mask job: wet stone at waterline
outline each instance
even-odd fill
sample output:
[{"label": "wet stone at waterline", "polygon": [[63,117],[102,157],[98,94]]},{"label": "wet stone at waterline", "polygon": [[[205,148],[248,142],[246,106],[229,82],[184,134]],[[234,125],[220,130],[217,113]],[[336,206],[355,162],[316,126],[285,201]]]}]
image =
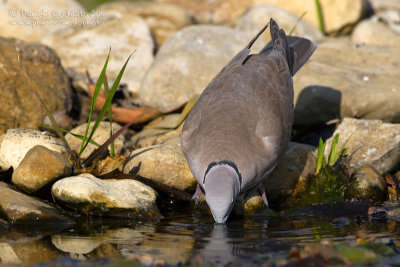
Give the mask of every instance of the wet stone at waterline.
[{"label": "wet stone at waterline", "polygon": [[381,203],[387,199],[388,195],[388,191],[385,179],[372,167],[368,165],[363,165],[358,168],[355,172],[351,180],[346,196],[349,199],[360,199],[369,200],[373,204]]},{"label": "wet stone at waterline", "polygon": [[50,204],[28,196],[13,189],[8,185],[0,181],[0,218],[1,218],[11,223],[58,223],[69,224],[73,222],[66,213]]},{"label": "wet stone at waterline", "polygon": [[92,215],[101,215],[123,217],[129,218],[146,217],[161,217],[156,204],[157,193],[152,188],[137,181],[128,179],[118,180],[113,179],[105,180],[101,180],[90,174],[80,174],[82,175],[63,178],[54,184],[51,191],[56,203],[83,214]]}]

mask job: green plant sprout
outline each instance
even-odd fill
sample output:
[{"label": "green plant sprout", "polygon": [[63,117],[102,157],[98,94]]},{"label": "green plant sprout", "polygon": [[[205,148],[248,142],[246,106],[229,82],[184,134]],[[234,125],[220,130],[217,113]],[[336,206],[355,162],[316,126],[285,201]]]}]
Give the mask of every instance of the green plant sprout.
[{"label": "green plant sprout", "polygon": [[319,28],[322,34],[325,35],[325,29],[323,15],[322,9],[319,0],[315,0],[316,11],[319,25]]},{"label": "green plant sprout", "polygon": [[340,156],[342,156],[346,154],[347,150],[345,147],[347,143],[350,138],[347,139],[340,149],[338,149],[339,134],[336,134],[333,139],[331,145],[331,147],[328,159],[328,163],[326,164],[326,162],[324,158],[324,154],[326,145],[326,140],[324,143],[320,137],[319,141],[318,152],[317,164],[316,169],[314,175],[318,175],[321,169],[327,165],[328,164],[328,166],[332,166],[336,163]]},{"label": "green plant sprout", "polygon": [[[112,130],[112,112],[111,103],[127,65],[132,55],[135,51],[131,54],[130,54],[113,84],[111,89],[109,89],[107,81],[106,72],[107,67],[111,50],[110,48],[105,62],[96,84],[92,99],[88,121],[86,127],[84,136],[78,135],[61,128],[57,123],[42,99],[39,94],[35,86],[25,71],[18,56],[18,61],[22,72],[27,79],[31,87],[47,113],[53,126],[44,126],[42,127],[54,130],[64,143],[70,156],[70,160],[74,163],[75,169],[79,169],[81,166],[81,156],[89,143],[90,143],[100,147],[91,154],[91,159],[97,155],[111,144],[111,156],[115,156],[114,145],[114,141],[122,132],[124,130],[134,123],[135,119],[127,124],[114,134]],[[103,145],[99,146],[92,138],[95,132],[107,111],[109,112],[110,128],[110,137]],[[96,101],[103,83],[104,85],[106,98],[105,102],[95,121],[90,134],[89,133],[89,129]],[[77,154],[71,149],[65,138],[63,133],[69,133],[75,137],[81,139],[82,141],[79,153]]]},{"label": "green plant sprout", "polygon": [[108,91],[108,95],[106,95],[106,99],[105,103],[102,108],[97,117],[88,138],[87,138],[92,116],[94,109],[95,104],[101,88],[102,83],[103,84],[108,63],[111,50],[111,47],[104,65],[97,82],[93,95],[89,116],[87,126],[86,124],[85,136],[84,134],[85,139],[82,143],[79,153],[78,162],[78,166],[80,166],[80,159],[81,155],[89,143],[94,134],[96,130],[103,118],[108,109],[110,114],[112,114],[110,108],[112,99],[115,93],[118,88],[119,84],[127,65],[131,57],[134,52],[129,56],[119,73],[116,79],[113,84],[112,88]]},{"label": "green plant sprout", "polygon": [[[114,135],[113,134],[112,115],[112,106],[110,101],[109,104],[107,108],[109,116],[110,130],[110,136]],[[106,98],[108,98],[110,94],[110,88],[109,90],[107,75],[105,75],[104,78],[104,89]],[[111,157],[114,157],[115,155],[115,149],[114,142],[112,142],[111,145],[110,153]]]}]

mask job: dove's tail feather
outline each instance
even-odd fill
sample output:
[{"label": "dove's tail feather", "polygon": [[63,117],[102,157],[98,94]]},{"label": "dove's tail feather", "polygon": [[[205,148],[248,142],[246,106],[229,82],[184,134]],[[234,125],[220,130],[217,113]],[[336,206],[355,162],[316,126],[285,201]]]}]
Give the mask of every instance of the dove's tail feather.
[{"label": "dove's tail feather", "polygon": [[286,58],[290,71],[291,74],[293,74],[293,65],[294,61],[293,54],[293,49],[289,46],[286,35],[283,29],[279,29],[279,27],[275,21],[271,18],[270,23],[270,27],[271,41],[274,49],[281,51]]},{"label": "dove's tail feather", "polygon": [[272,51],[276,47],[283,50],[287,58],[287,60],[292,76],[301,68],[310,57],[313,53],[317,47],[316,43],[304,38],[292,36],[286,36],[284,31],[278,27],[278,26],[272,18],[270,24],[271,38],[272,40],[262,49],[260,53],[268,53]]}]

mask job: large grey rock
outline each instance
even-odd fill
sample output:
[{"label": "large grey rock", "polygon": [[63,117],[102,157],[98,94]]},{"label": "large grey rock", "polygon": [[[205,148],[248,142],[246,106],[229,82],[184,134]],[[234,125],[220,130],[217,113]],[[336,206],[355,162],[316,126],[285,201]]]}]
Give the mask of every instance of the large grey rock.
[{"label": "large grey rock", "polygon": [[119,1],[117,2],[109,2],[100,6],[95,10],[100,11],[105,11],[109,13],[114,12],[121,16],[129,16],[136,15],[145,19],[151,30],[158,46],[159,46],[173,33],[186,26],[192,24],[192,20],[189,14],[186,10],[175,5],[165,3],[143,2],[125,2]]},{"label": "large grey rock", "polygon": [[150,66],[153,60],[153,54],[154,44],[149,27],[143,19],[137,16],[117,16],[116,14],[103,12],[103,15],[97,18],[98,20],[87,26],[71,25],[70,27],[61,29],[46,36],[42,40],[42,42],[54,48],[60,56],[65,67],[71,68],[80,73],[85,73],[87,69],[93,77],[98,77],[102,69],[110,48],[112,49],[107,69],[107,76],[109,81],[115,80],[119,72],[130,54],[135,51],[130,62],[127,67],[121,80],[121,84],[127,84],[129,91],[133,94],[137,93],[142,79],[146,71]]},{"label": "large grey rock", "polygon": [[[381,175],[390,172],[400,161],[400,124],[396,124],[384,123],[378,120],[360,120],[349,118],[345,118],[339,125],[333,136],[339,133],[339,139],[338,148],[341,148],[346,141],[347,154],[352,155],[350,165],[354,168],[364,165],[370,165],[376,169]],[[325,153],[326,159],[328,155],[333,137],[331,137],[327,142]]]},{"label": "large grey rock", "polygon": [[144,177],[180,190],[189,191],[193,191],[196,186],[196,181],[191,172],[185,157],[182,152],[180,146],[176,145],[160,145],[156,146],[146,147],[133,151],[124,168],[123,172]]},{"label": "large grey rock", "polygon": [[[322,9],[325,29],[328,33],[335,32],[346,26],[356,23],[363,15],[367,9],[367,0],[343,0],[339,1],[331,0],[320,0],[320,4]],[[314,0],[305,0],[301,1],[293,0],[253,0],[253,5],[275,5],[285,9],[294,14],[300,17],[305,11],[304,19],[310,22],[317,27],[319,26],[318,17]]]},{"label": "large grey rock", "polygon": [[156,217],[160,216],[156,203],[156,193],[152,188],[137,181],[128,179],[120,180],[102,180],[97,178],[90,174],[82,174],[78,176],[64,178],[56,182],[52,187],[52,194],[56,201],[68,207],[85,214],[130,217],[132,218],[145,216]]},{"label": "large grey rock", "polygon": [[319,44],[318,48],[309,61],[299,71],[294,77],[295,118],[294,125],[299,126],[312,126],[324,123],[333,119],[348,117],[353,117],[367,119],[380,119],[385,121],[400,122],[400,86],[398,62],[400,51],[397,47],[355,46],[345,40],[330,40]]},{"label": "large grey rock", "polygon": [[136,148],[140,148],[150,146],[161,144],[180,144],[180,135],[182,131],[182,125],[176,129],[170,130],[164,128],[171,128],[175,127],[179,120],[180,114],[169,114],[160,117],[150,122],[144,129],[133,136],[130,140],[131,145]]},{"label": "large grey rock", "polygon": [[33,147],[39,145],[43,146],[51,150],[65,154],[67,153],[65,145],[58,139],[53,136],[48,135],[46,132],[41,132],[36,130],[28,129],[9,129],[6,133],[0,136],[0,169],[7,169],[12,166],[15,170],[23,159],[28,151]]},{"label": "large grey rock", "polygon": [[[0,134],[11,128],[38,128],[46,114],[45,110],[41,105],[33,90],[29,84],[26,78],[22,73],[19,66],[21,64],[37,89],[39,94],[50,111],[61,110],[65,110],[69,111],[72,105],[71,98],[72,94],[68,78],[63,68],[60,63],[60,60],[53,50],[43,45],[35,43],[27,43],[20,40],[4,38],[0,37],[0,82],[1,94],[0,117]],[[21,63],[18,62],[18,55],[20,60]],[[0,5],[4,5],[4,0]]]},{"label": "large grey rock", "polygon": [[[317,28],[309,22],[304,20],[299,21],[299,17],[280,7],[269,5],[261,5],[251,9],[241,18],[236,26],[236,29],[248,33],[250,39],[258,33],[260,29],[264,27],[272,17],[277,22],[280,28],[284,29],[285,33],[288,34],[293,30],[291,35],[298,36],[309,39],[313,41],[316,41],[323,38],[323,36]],[[256,51],[258,50],[256,48],[262,46],[269,42],[271,39],[269,32],[262,34],[263,42],[252,49]]]},{"label": "large grey rock", "polygon": [[225,24],[230,25],[234,24],[238,17],[239,17],[248,9],[251,4],[251,1],[245,0],[209,0],[201,2],[201,4],[196,0],[157,0],[157,2],[167,3],[171,3],[184,8],[192,15],[196,23],[205,24]]},{"label": "large grey rock", "polygon": [[[85,12],[84,8],[80,5],[78,1],[70,0],[38,0],[34,1],[18,0],[11,1],[0,1],[0,36],[14,38],[16,38],[27,41],[39,42],[42,37],[50,32],[60,28],[65,23],[73,23],[73,19],[81,18],[79,15]],[[66,12],[77,15],[75,16],[68,16]]]},{"label": "large grey rock", "polygon": [[[110,123],[108,122],[102,121],[98,126],[92,138],[97,144],[101,145],[110,138]],[[69,133],[65,135],[65,138],[72,150],[79,152],[81,146],[82,140]],[[117,138],[114,142],[114,147],[116,155],[119,155],[122,149],[124,141],[124,133],[123,133],[117,137]],[[87,158],[94,150],[98,148],[96,145],[89,143],[85,149],[81,156],[83,158]],[[84,136],[87,124],[83,124],[76,127],[69,132],[80,135]],[[117,123],[113,123],[113,134],[121,128]],[[94,124],[92,121],[89,127],[88,136],[89,136]],[[109,148],[110,151],[110,145]]]},{"label": "large grey rock", "polygon": [[68,224],[72,222],[64,212],[47,203],[28,196],[16,191],[6,184],[0,181],[0,211],[1,209],[0,218],[1,218],[11,223],[63,223]]},{"label": "large grey rock", "polygon": [[287,150],[282,157],[279,163],[270,176],[264,182],[267,197],[272,206],[283,208],[285,205],[285,201],[290,198],[299,181],[306,181],[306,177],[310,174],[314,173],[317,161],[317,155],[315,152],[316,148],[315,147],[303,144],[291,142]]},{"label": "large grey rock", "polygon": [[35,193],[43,187],[52,182],[62,177],[68,176],[72,174],[72,167],[66,155],[60,153],[49,149],[41,145],[37,145],[28,151],[23,159],[12,175],[12,183],[25,192],[30,193]]},{"label": "large grey rock", "polygon": [[161,47],[157,54],[154,62],[144,78],[139,94],[139,98],[142,103],[157,109],[163,112],[168,112],[179,107],[196,94],[200,94],[211,80],[234,55],[246,46],[250,39],[244,36],[241,32],[221,26],[199,25],[186,27],[172,35]]},{"label": "large grey rock", "polygon": [[365,20],[357,24],[351,36],[352,43],[358,44],[375,45],[385,46],[389,45],[398,46],[400,45],[400,32],[397,32],[390,28],[388,24],[379,20],[379,17],[375,16],[375,17]]}]

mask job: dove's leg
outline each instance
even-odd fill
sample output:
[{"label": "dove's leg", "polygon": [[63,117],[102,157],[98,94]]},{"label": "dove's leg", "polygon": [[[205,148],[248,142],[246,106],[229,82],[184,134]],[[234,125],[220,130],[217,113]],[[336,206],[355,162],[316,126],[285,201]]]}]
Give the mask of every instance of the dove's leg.
[{"label": "dove's leg", "polygon": [[198,200],[200,196],[203,192],[201,187],[198,183],[196,189],[196,190],[192,197],[192,202],[195,202],[197,205]]},{"label": "dove's leg", "polygon": [[260,193],[263,201],[266,206],[267,208],[268,206],[268,201],[266,195],[265,188],[262,182],[260,182],[257,187],[257,189]]}]

